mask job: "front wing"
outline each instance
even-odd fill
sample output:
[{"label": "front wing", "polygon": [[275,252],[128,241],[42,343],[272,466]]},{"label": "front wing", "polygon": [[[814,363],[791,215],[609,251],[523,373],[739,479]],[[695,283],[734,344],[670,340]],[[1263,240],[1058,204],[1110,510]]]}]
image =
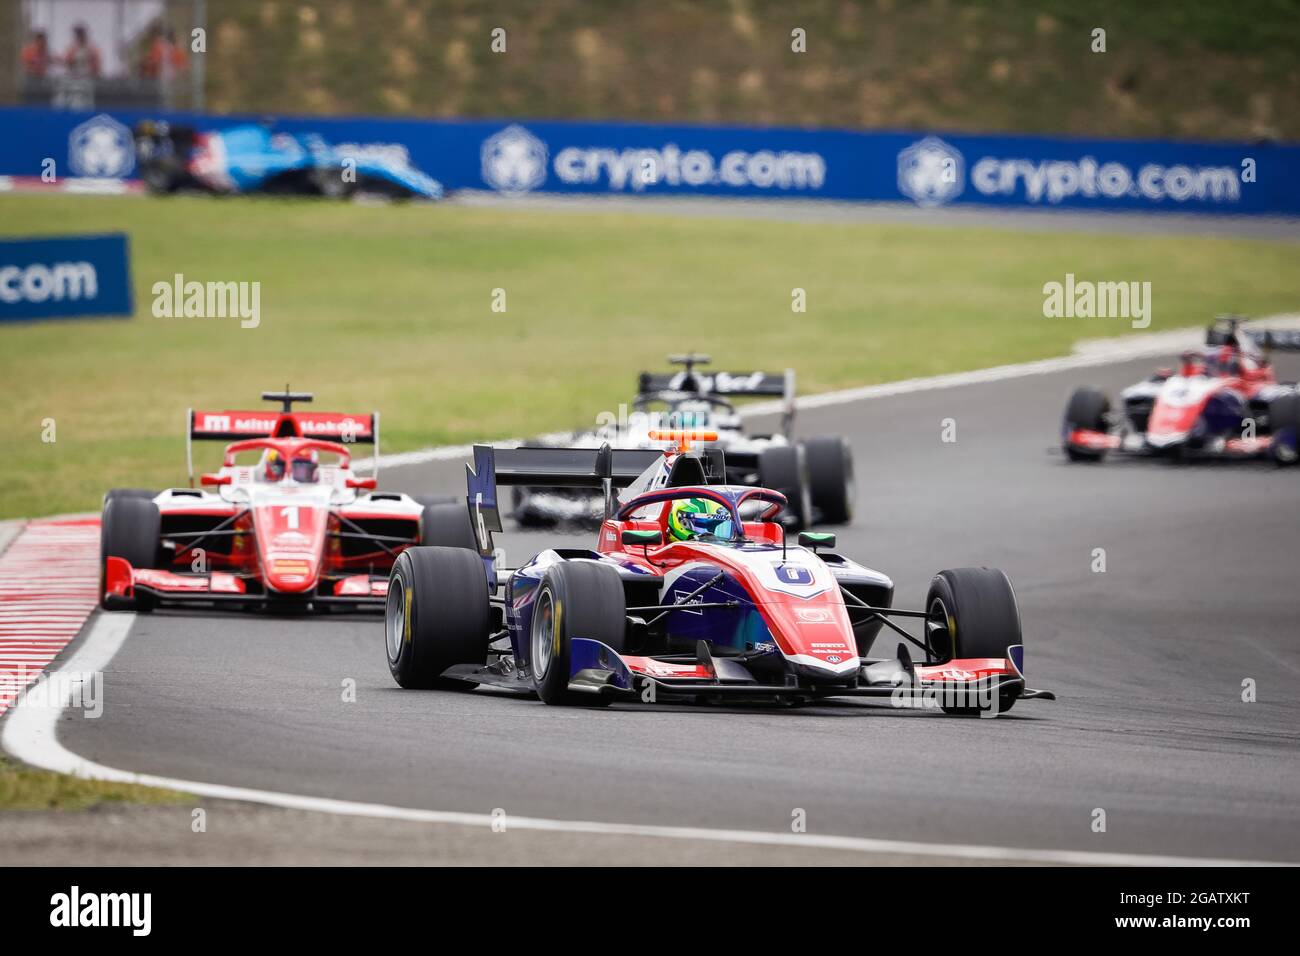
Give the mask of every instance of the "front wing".
[{"label": "front wing", "polygon": [[[1020,645],[1008,649],[1008,659],[961,659],[934,666],[914,666],[902,660],[873,661],[859,667],[855,683],[827,683],[823,685],[796,682],[792,675],[786,684],[763,684],[736,662],[703,654],[700,661],[667,661],[654,658],[622,655],[596,640],[574,638],[570,646],[570,691],[650,702],[681,700],[756,701],[790,701],[849,696],[889,699],[896,707],[917,709],[955,707],[997,714],[999,701],[1009,698],[1055,700],[1051,692],[1027,688],[1022,669],[1023,651]],[[446,670],[442,676],[529,692],[533,686],[525,673],[512,668],[501,669],[491,665],[459,665]]]},{"label": "front wing", "polygon": [[384,608],[388,586],[388,576],[357,574],[319,580],[314,588],[300,593],[283,593],[266,590],[258,578],[226,572],[196,573],[177,573],[164,570],[135,568],[123,558],[107,557],[105,567],[104,604],[111,609],[114,604],[145,596],[160,604],[215,604],[262,605],[277,601],[296,601],[315,605],[377,609]]}]

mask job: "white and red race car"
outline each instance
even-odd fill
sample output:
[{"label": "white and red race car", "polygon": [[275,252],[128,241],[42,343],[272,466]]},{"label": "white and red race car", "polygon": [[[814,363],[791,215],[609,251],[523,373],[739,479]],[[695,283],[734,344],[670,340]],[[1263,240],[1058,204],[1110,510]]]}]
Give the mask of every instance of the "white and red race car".
[{"label": "white and red race car", "polygon": [[[359,443],[377,446],[379,416],[295,411],[292,405],[312,400],[310,393],[263,393],[263,400],[281,402],[281,410],[188,411],[187,460],[190,466],[190,486],[158,492],[116,488],[105,495],[101,535],[101,604],[107,609],[151,610],[162,602],[307,609],[384,607],[390,569],[401,552],[413,544],[471,545],[475,541],[464,504],[376,491],[377,477],[358,477],[351,468],[352,447]],[[229,440],[219,471],[201,475],[200,484],[214,490],[194,488],[192,441]]]},{"label": "white and red race car", "polygon": [[1300,332],[1293,330],[1258,330],[1243,327],[1236,317],[1221,317],[1207,328],[1205,347],[1184,353],[1179,370],[1161,369],[1148,379],[1128,387],[1121,394],[1122,410],[1113,411],[1108,397],[1095,387],[1079,387],[1070,397],[1061,429],[1063,449],[1071,461],[1100,461],[1110,451],[1184,458],[1207,456],[1238,458],[1270,456],[1280,465],[1292,465],[1300,458],[1300,385],[1278,382],[1269,354],[1274,350],[1300,351]]}]

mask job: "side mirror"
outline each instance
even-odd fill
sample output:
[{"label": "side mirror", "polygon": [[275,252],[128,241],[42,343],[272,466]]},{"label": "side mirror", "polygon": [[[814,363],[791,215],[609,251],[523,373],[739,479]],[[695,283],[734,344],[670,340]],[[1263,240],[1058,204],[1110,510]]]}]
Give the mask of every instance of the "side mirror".
[{"label": "side mirror", "polygon": [[819,532],[801,532],[798,536],[798,545],[810,548],[815,551],[820,547],[835,548],[837,539],[835,533]]},{"label": "side mirror", "polygon": [[215,486],[228,485],[232,483],[232,476],[228,474],[214,473],[205,473],[201,475],[200,483],[206,486],[211,485]]},{"label": "side mirror", "polygon": [[377,479],[373,477],[361,478],[350,477],[346,481],[346,487],[353,489],[374,490],[377,486]]},{"label": "side mirror", "polygon": [[626,529],[621,532],[621,543],[625,545],[640,546],[647,546],[663,544],[663,533],[657,530],[646,530]]}]

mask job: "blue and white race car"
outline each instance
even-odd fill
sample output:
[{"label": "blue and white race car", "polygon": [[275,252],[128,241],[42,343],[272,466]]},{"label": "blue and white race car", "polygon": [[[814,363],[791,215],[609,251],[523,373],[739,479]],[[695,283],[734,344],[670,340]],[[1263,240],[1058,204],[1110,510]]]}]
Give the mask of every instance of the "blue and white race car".
[{"label": "blue and white race car", "polygon": [[313,195],[340,198],[361,194],[404,199],[441,199],[444,193],[442,184],[410,165],[404,157],[332,146],[318,135],[280,132],[261,124],[244,124],[206,132],[167,122],[141,121],[133,131],[141,176],[151,194],[166,194],[189,189],[219,194],[266,193]]}]

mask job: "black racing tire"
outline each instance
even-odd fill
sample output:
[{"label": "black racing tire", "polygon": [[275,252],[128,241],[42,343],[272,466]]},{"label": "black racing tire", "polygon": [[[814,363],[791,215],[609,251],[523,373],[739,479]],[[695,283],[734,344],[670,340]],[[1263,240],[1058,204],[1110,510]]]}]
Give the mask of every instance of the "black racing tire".
[{"label": "black racing tire", "polygon": [[1274,399],[1269,406],[1269,429],[1275,440],[1270,449],[1273,460],[1280,466],[1292,466],[1297,464],[1296,450],[1288,445],[1275,442],[1279,433],[1289,432],[1295,441],[1300,441],[1300,394],[1288,394]]},{"label": "black racing tire", "polygon": [[[1006,574],[1000,570],[988,568],[960,568],[940,571],[931,581],[926,600],[928,637],[941,663],[955,659],[1008,658],[1008,647],[1023,643],[1020,615],[1014,591]],[[1014,692],[1004,692],[999,699],[998,712],[1005,713],[1015,704]],[[944,705],[944,712],[962,715],[979,714],[979,707],[955,707]]]},{"label": "black racing tire", "polygon": [[838,436],[820,436],[805,440],[804,445],[812,509],[820,515],[819,522],[830,525],[846,525],[851,523],[856,491],[852,451],[846,440]]},{"label": "black racing tire", "polygon": [[1105,418],[1110,408],[1110,402],[1104,393],[1094,387],[1084,386],[1075,389],[1068,401],[1063,424],[1063,448],[1070,461],[1101,461],[1107,452],[1103,449],[1083,449],[1070,445],[1065,439],[1069,432],[1076,428],[1105,432],[1110,428]]},{"label": "black racing tire", "polygon": [[385,644],[390,672],[401,688],[470,690],[477,686],[474,682],[441,677],[448,668],[462,664],[486,664],[490,636],[490,614],[488,584],[484,564],[477,554],[455,547],[417,547],[405,549],[395,562],[390,578],[385,613]]},{"label": "black racing tire", "polygon": [[623,650],[626,627],[626,598],[620,577],[614,567],[597,561],[577,560],[555,564],[544,575],[533,604],[528,653],[535,689],[540,699],[548,705],[586,706],[607,706],[613,698],[605,694],[575,692],[568,689],[570,670],[570,642],[574,636],[598,640],[620,654]]},{"label": "black racing tire", "polygon": [[344,177],[348,171],[342,165],[335,167],[322,167],[311,171],[308,176],[312,188],[320,195],[326,198],[337,199],[346,199],[351,197],[359,191],[354,169],[351,181]]},{"label": "black racing tire", "polygon": [[133,610],[147,613],[153,610],[156,603],[152,596],[141,593],[132,598],[110,597],[106,594],[106,562],[109,557],[122,558],[136,569],[152,569],[159,566],[161,518],[158,507],[148,498],[138,495],[108,493],[105,497],[101,523],[100,602],[102,607],[109,610]]},{"label": "black racing tire", "polygon": [[173,159],[164,160],[149,160],[141,164],[140,173],[148,192],[153,195],[169,195],[175,193],[178,189],[184,174],[179,163]]},{"label": "black racing tire", "polygon": [[759,486],[781,492],[788,500],[787,515],[795,531],[802,530],[810,525],[812,508],[809,488],[807,463],[802,446],[792,445],[774,445],[763,449],[759,455],[758,470]]},{"label": "black racing tire", "polygon": [[444,502],[426,503],[421,520],[420,545],[465,549],[478,553],[478,544],[467,505],[462,499],[457,502]]},{"label": "black racing tire", "polygon": [[154,490],[135,488],[118,488],[109,490],[104,497],[105,504],[111,498],[123,497],[153,499],[160,493]]}]

